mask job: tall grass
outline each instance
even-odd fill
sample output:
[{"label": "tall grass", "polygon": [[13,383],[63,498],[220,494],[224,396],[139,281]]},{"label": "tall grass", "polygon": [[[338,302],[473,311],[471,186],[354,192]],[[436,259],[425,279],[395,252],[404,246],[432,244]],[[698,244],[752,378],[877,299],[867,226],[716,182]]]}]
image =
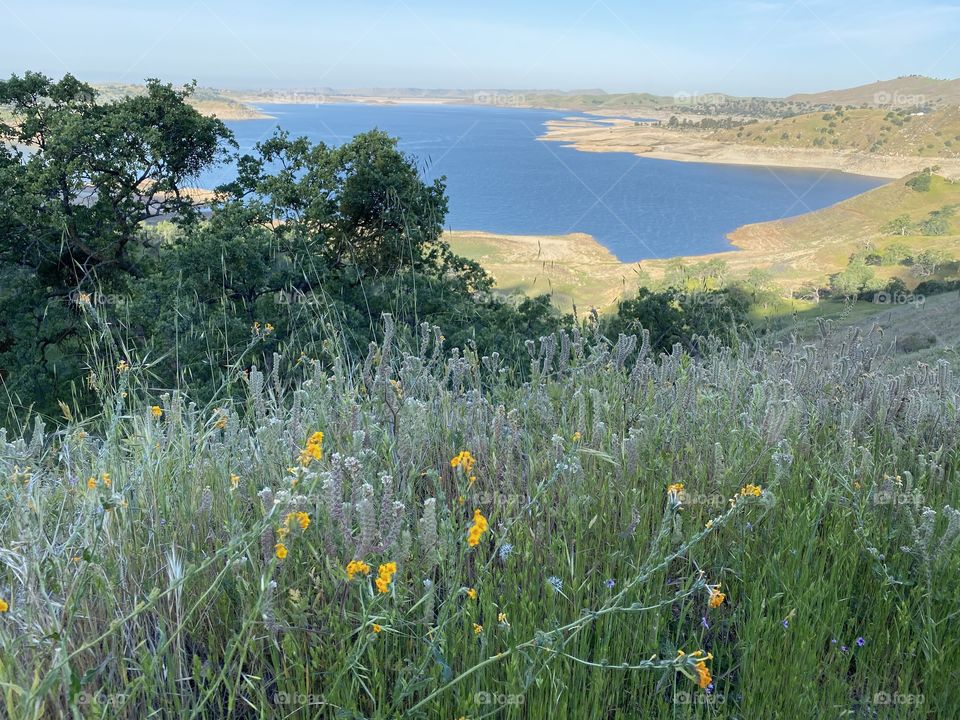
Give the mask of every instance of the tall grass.
[{"label": "tall grass", "polygon": [[[949,717],[957,705],[960,512],[956,476],[958,384],[946,363],[894,375],[853,336],[839,345],[826,324],[821,343],[731,350],[705,340],[701,353],[651,357],[645,337],[608,341],[585,330],[530,342],[530,381],[518,384],[499,358],[445,347],[440,329],[422,325],[418,348],[399,347],[387,316],[384,338],[356,368],[328,343],[329,357],[274,364],[269,374],[252,367],[240,375],[244,396],[198,407],[184,390],[153,396],[139,361],[107,344],[92,379],[103,401],[100,416],[82,421],[66,407],[63,427],[51,430],[39,420],[21,437],[0,436],[0,596],[10,607],[0,615],[0,714],[12,718],[606,717]],[[382,593],[374,581],[389,562],[397,569]],[[356,559],[370,567],[348,579],[347,565]],[[450,461],[467,450],[476,464]]]}]

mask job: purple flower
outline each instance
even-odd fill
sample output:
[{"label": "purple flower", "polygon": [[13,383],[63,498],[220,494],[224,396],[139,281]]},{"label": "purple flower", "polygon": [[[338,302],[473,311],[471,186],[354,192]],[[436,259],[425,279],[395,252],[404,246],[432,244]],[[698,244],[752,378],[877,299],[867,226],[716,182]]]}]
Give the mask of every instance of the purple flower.
[{"label": "purple flower", "polygon": [[789,621],[788,619],[784,619],[782,622],[782,624],[784,628],[788,628],[789,626]]},{"label": "purple flower", "polygon": [[845,653],[848,652],[848,647],[845,645],[841,645],[840,648],[841,652]]},{"label": "purple flower", "polygon": [[707,619],[704,615],[701,620],[701,624],[704,629],[709,629],[710,627],[708,623]]},{"label": "purple flower", "polygon": [[711,681],[705,689],[706,693],[708,694],[712,694],[715,688],[713,683]]},{"label": "purple flower", "polygon": [[608,589],[612,589],[615,587],[616,583],[615,579],[610,578],[606,580],[604,584]]},{"label": "purple flower", "polygon": [[863,647],[865,644],[865,639],[861,636],[856,639],[856,645],[859,647]]}]

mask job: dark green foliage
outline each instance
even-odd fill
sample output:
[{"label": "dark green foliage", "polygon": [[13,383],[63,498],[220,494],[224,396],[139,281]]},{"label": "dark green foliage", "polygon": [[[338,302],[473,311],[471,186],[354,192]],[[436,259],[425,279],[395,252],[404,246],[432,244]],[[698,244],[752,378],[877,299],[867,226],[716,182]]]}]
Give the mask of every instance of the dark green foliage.
[{"label": "dark green foliage", "polygon": [[607,337],[614,338],[622,334],[636,334],[642,329],[649,330],[652,350],[669,352],[677,342],[687,349],[695,348],[695,338],[712,335],[723,340],[725,344],[734,345],[745,327],[750,302],[745,292],[736,287],[720,290],[685,292],[672,287],[656,292],[642,287],[635,298],[622,301],[616,314],[604,320],[600,326]]}]

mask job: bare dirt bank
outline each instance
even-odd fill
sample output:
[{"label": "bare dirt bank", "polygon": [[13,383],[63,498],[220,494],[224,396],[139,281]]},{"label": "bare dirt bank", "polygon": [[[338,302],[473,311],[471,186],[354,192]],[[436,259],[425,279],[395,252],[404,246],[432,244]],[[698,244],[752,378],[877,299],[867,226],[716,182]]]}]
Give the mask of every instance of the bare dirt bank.
[{"label": "bare dirt bank", "polygon": [[766,148],[712,140],[706,132],[678,131],[663,127],[637,125],[627,120],[592,121],[580,119],[548,121],[547,131],[539,140],[559,142],[585,152],[624,152],[650,158],[689,162],[835,170],[862,175],[897,179],[935,164],[941,166],[941,174],[953,178],[960,178],[960,160],[927,158],[916,156],[889,156],[843,151],[797,148]]}]

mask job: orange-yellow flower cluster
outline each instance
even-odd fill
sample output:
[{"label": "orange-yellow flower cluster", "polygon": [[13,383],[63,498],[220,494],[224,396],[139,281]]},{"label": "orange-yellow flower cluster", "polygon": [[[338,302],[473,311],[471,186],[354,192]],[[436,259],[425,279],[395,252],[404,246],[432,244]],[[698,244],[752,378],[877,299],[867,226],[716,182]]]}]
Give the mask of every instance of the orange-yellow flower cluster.
[{"label": "orange-yellow flower cluster", "polygon": [[282,561],[286,558],[288,554],[288,550],[284,543],[276,543],[275,550],[276,558]]},{"label": "orange-yellow flower cluster", "polygon": [[[690,654],[690,657],[693,662],[693,669],[697,676],[694,680],[702,688],[706,689],[712,683],[712,677],[710,672],[705,663],[713,658],[712,654],[705,654],[702,650],[698,650]],[[685,653],[680,649],[678,652],[678,658],[685,657]]]},{"label": "orange-yellow flower cluster", "polygon": [[667,489],[667,495],[680,495],[683,491],[685,487],[683,483],[674,483],[669,485]]},{"label": "orange-yellow flower cluster", "polygon": [[360,574],[365,575],[369,575],[370,571],[370,566],[361,560],[353,560],[346,566],[346,570],[348,577],[348,581],[353,579],[355,575]]},{"label": "orange-yellow flower cluster", "polygon": [[473,518],[473,522],[468,534],[468,544],[472,547],[476,547],[479,543],[482,536],[488,529],[488,522],[479,509],[476,509]]},{"label": "orange-yellow flower cluster", "polygon": [[466,475],[470,475],[475,464],[476,460],[470,451],[463,450],[449,462],[453,468],[461,467]]},{"label": "orange-yellow flower cluster", "polygon": [[717,585],[710,587],[710,595],[708,603],[710,608],[715,609],[719,607],[724,601],[726,597],[725,593],[720,591],[720,584],[718,583]]},{"label": "orange-yellow flower cluster", "polygon": [[740,490],[739,495],[744,497],[751,496],[756,497],[760,497],[763,491],[761,487],[757,485],[753,484],[747,484]]},{"label": "orange-yellow flower cluster", "polygon": [[162,407],[155,405],[151,407],[151,413],[153,417],[158,418],[162,416],[163,412]]},{"label": "orange-yellow flower cluster", "polygon": [[389,591],[389,587],[392,581],[393,576],[397,571],[397,565],[393,562],[388,562],[379,566],[378,571],[378,576],[375,582],[377,588],[380,593],[385,594]]},{"label": "orange-yellow flower cluster", "polygon": [[9,604],[4,598],[0,598],[0,613],[5,613],[9,611]]},{"label": "orange-yellow flower cluster", "polygon": [[318,430],[312,434],[307,440],[304,448],[299,455],[299,461],[302,466],[308,466],[312,461],[321,459],[323,452],[323,444],[324,434]]}]

